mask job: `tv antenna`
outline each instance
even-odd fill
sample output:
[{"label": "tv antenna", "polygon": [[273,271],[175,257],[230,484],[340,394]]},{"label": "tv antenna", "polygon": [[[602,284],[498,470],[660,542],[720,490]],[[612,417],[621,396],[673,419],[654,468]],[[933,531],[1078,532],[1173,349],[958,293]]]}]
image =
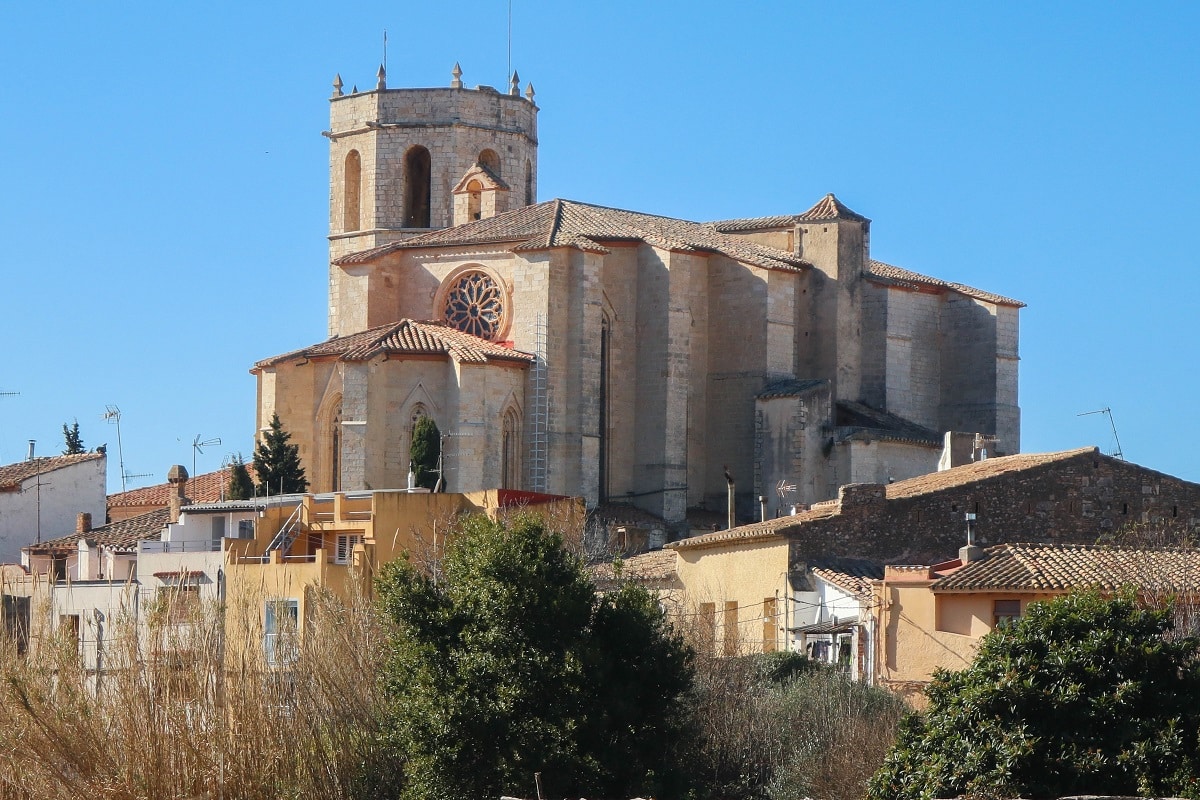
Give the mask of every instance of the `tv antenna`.
[{"label": "tv antenna", "polygon": [[20,395],[20,391],[0,391],[0,396],[16,396]]},{"label": "tv antenna", "polygon": [[126,480],[130,480],[138,478],[147,477],[152,477],[154,473],[147,473],[135,474],[128,472],[123,473],[123,478]]},{"label": "tv antenna", "polygon": [[203,448],[210,446],[217,446],[222,444],[222,440],[218,437],[201,441],[201,434],[197,434],[194,439],[192,444],[193,450],[193,465],[192,478],[196,476],[197,463],[196,459],[197,453],[203,453]]},{"label": "tv antenna", "polygon": [[1114,451],[1111,455],[1117,459],[1125,460],[1123,454],[1112,413],[1110,407],[1105,408],[1093,411],[1079,413],[1077,416],[1081,416],[1099,414],[1103,414],[1107,416],[1111,426],[1115,447]]},{"label": "tv antenna", "polygon": [[119,472],[121,476],[122,492],[126,492],[127,475],[123,459],[123,448],[120,428],[121,412],[118,406],[114,405],[106,405],[106,410],[102,417],[106,422],[115,423],[117,432],[118,442]]}]

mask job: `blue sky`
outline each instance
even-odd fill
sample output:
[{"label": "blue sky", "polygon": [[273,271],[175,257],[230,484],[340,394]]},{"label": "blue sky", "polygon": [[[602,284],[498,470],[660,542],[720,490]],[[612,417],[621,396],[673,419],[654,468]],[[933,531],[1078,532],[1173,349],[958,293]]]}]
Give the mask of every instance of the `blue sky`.
[{"label": "blue sky", "polygon": [[[882,261],[1022,299],[1021,394],[1024,451],[1116,446],[1106,418],[1078,413],[1111,406],[1127,459],[1197,481],[1194,328],[1200,282],[1191,238],[1200,204],[1198,6],[1181,3],[540,3],[512,0],[512,64],[536,89],[540,111],[539,199],[560,197],[697,220],[801,212],[828,191],[873,221],[872,254]],[[252,452],[255,387],[247,368],[257,359],[322,340],[326,336],[327,102],[334,73],[363,88],[373,86],[386,28],[390,86],[446,86],[456,60],[467,84],[507,85],[507,2],[313,4],[289,3],[0,3],[0,66],[6,97],[0,130],[0,259],[3,265],[0,373],[0,404],[0,464],[22,459],[32,437],[43,455],[62,449],[61,424],[78,419],[86,445],[110,444],[110,487],[120,490],[115,427],[101,419],[107,405],[119,406],[125,466],[131,487],[161,481],[172,462],[192,467],[194,437],[223,440],[197,457],[199,471],[215,470],[230,451]]]}]

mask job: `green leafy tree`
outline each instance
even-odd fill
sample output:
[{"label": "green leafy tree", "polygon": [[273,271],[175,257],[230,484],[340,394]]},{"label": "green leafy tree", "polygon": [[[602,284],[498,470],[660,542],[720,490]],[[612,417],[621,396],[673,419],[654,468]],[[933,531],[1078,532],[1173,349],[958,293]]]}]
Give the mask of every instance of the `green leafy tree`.
[{"label": "green leafy tree", "polygon": [[255,494],[255,487],[248,468],[239,452],[232,458],[229,468],[229,477],[226,489],[226,498],[230,500],[242,500],[251,499]]},{"label": "green leafy tree", "polygon": [[1141,608],[1130,593],[1111,600],[1087,592],[1031,605],[1025,617],[986,636],[971,667],[959,672],[939,671],[927,690],[929,709],[904,720],[898,741],[869,786],[871,800],[981,796],[1046,798],[1085,794],[1200,797],[1200,671],[1197,664],[1197,639],[1163,637],[1171,625],[1169,611]]},{"label": "green leafy tree", "polygon": [[439,475],[437,471],[441,448],[440,431],[433,419],[427,416],[420,416],[414,425],[410,453],[410,459],[418,486],[430,489],[435,488]]},{"label": "green leafy tree", "polygon": [[396,627],[385,677],[391,698],[391,729],[406,771],[404,798],[443,800],[537,794],[534,774],[540,772],[543,796],[669,797],[684,794],[687,771],[681,768],[686,714],[684,699],[692,683],[692,652],[668,626],[659,607],[644,590],[630,587],[599,598],[581,565],[537,519],[523,517],[504,524],[481,516],[466,519],[449,541],[437,579],[404,560],[385,565],[378,583],[381,608]]},{"label": "green leafy tree", "polygon": [[269,427],[256,447],[254,459],[254,468],[257,475],[260,494],[283,494],[304,492],[308,485],[298,451],[298,446],[290,443],[291,435],[284,430],[277,413],[272,415]]},{"label": "green leafy tree", "polygon": [[63,455],[72,455],[85,453],[86,450],[83,444],[79,428],[79,424],[76,419],[71,426],[63,423],[63,430],[65,445]]}]

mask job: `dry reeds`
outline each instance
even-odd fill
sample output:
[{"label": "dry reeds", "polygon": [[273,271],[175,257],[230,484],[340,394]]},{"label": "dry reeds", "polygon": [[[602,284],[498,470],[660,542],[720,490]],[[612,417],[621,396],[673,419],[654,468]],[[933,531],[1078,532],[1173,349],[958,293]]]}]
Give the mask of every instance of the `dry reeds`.
[{"label": "dry reeds", "polygon": [[383,636],[367,600],[344,602],[323,591],[308,589],[302,643],[295,628],[284,626],[272,640],[273,651],[265,651],[261,604],[250,600],[232,609],[171,595],[131,604],[112,619],[87,620],[88,625],[104,624],[99,670],[93,657],[81,656],[78,637],[53,632],[48,618],[32,620],[32,641],[27,653],[19,653],[15,641],[4,642],[0,655],[0,800],[11,798],[332,798],[371,797],[376,783],[387,783],[388,760],[384,753],[378,717],[377,665]]}]

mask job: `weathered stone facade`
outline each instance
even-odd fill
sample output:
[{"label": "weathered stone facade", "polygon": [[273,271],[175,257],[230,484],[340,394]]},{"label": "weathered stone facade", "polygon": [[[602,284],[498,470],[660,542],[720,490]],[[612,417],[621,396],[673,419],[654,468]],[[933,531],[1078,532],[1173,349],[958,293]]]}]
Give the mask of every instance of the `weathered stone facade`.
[{"label": "weathered stone facade", "polygon": [[[484,466],[463,464],[450,489],[462,492],[495,484],[499,435],[487,435],[519,408],[519,488],[628,502],[676,524],[690,507],[724,508],[726,467],[736,477],[739,514],[748,519],[780,482],[801,487],[789,501],[811,502],[831,497],[848,480],[904,479],[936,468],[940,432],[959,430],[992,435],[1000,452],[1019,452],[1016,301],[870,260],[870,222],[828,195],[803,214],[701,224],[563,201],[536,204],[537,112],[531,93],[462,88],[458,70],[448,89],[385,89],[334,96],[330,108],[330,335],[343,338],[402,320],[440,320],[532,356],[527,369],[485,363],[467,385],[463,368],[436,379],[417,361],[403,367],[340,363],[336,380],[362,389],[362,409],[349,409],[350,389],[333,385],[325,367],[298,363],[260,370],[259,427],[275,409],[295,436],[318,491],[335,482],[327,464],[340,462],[339,486],[382,488],[401,477],[410,398],[419,394],[445,434],[474,436],[481,446],[461,449]],[[344,430],[336,457],[322,438],[333,396],[341,397]],[[456,303],[453,292],[472,274],[489,287],[491,306]],[[513,394],[503,402],[462,402],[464,394],[492,392],[494,384]],[[801,394],[763,396],[782,381],[804,384]],[[495,380],[481,376],[498,368],[511,374]],[[380,369],[395,371],[386,381],[370,376]]]},{"label": "weathered stone facade", "polygon": [[996,458],[887,485],[865,484],[842,486],[838,498],[795,516],[741,529],[750,532],[774,531],[790,540],[793,569],[816,557],[854,555],[888,563],[931,564],[953,557],[966,542],[966,513],[974,514],[973,539],[980,546],[1013,543],[1086,544],[1116,540],[1138,525],[1173,536],[1200,529],[1200,486],[1086,448],[1058,453],[1020,455]]}]

